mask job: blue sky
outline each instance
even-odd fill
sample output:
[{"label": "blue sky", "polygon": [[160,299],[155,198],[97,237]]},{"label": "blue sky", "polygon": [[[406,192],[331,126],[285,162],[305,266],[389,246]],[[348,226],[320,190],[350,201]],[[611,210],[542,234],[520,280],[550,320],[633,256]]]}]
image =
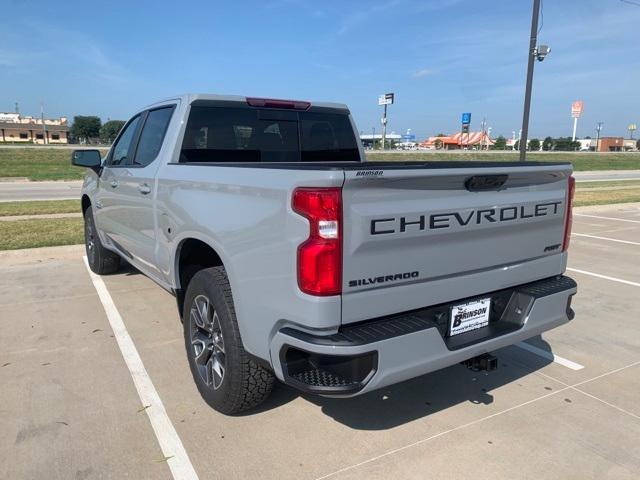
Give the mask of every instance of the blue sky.
[{"label": "blue sky", "polygon": [[[456,132],[461,111],[473,112],[472,129],[486,116],[494,134],[509,135],[520,128],[531,8],[530,0],[433,0],[326,1],[309,0],[217,1],[115,1],[97,4],[73,0],[64,2],[5,0],[0,25],[0,111],[12,111],[17,100],[23,114],[39,114],[41,100],[48,116],[87,114],[124,119],[142,106],[170,95],[191,91],[344,102],[350,106],[360,131],[380,130],[381,107],[376,106],[379,93],[396,92],[396,104],[389,109],[389,129],[400,132],[410,128],[420,137],[439,132]],[[604,121],[603,135],[624,135],[629,122],[640,123],[640,7],[616,0],[545,0],[540,42],[552,45],[551,55],[536,67],[531,125],[532,137],[571,135],[570,103],[582,98],[586,108],[578,126],[578,136],[594,135],[595,121]]]}]

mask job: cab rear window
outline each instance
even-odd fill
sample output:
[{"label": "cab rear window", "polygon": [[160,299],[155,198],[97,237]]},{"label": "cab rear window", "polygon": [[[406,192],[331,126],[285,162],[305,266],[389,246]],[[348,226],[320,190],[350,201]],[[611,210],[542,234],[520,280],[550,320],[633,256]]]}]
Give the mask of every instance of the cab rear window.
[{"label": "cab rear window", "polygon": [[359,152],[349,117],[346,113],[304,112],[271,109],[192,106],[186,128],[179,162],[210,162],[214,163],[231,162],[360,162]]}]

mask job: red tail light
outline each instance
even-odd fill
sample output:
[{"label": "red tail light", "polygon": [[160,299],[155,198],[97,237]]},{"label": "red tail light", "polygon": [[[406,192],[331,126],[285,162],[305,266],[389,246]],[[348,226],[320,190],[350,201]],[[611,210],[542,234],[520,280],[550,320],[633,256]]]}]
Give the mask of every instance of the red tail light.
[{"label": "red tail light", "polygon": [[308,219],[310,226],[310,231],[308,239],[298,247],[297,258],[297,272],[299,289],[308,294],[318,296],[324,296],[337,295],[341,293],[342,274],[342,193],[340,188],[298,188],[293,192],[292,203],[293,210]]},{"label": "red tail light", "polygon": [[566,251],[568,249],[569,245],[572,227],[572,212],[573,202],[575,191],[575,178],[571,176],[568,178],[567,195],[566,210],[565,223],[565,227],[563,245],[562,251]]}]

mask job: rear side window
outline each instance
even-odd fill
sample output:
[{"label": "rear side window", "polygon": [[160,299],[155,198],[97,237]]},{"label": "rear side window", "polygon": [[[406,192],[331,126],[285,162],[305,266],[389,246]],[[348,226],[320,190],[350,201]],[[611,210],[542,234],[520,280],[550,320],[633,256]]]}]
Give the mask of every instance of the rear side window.
[{"label": "rear side window", "polygon": [[174,107],[171,106],[150,111],[147,116],[142,130],[140,136],[133,164],[139,166],[147,166],[156,158],[160,150]]},{"label": "rear side window", "polygon": [[267,162],[360,161],[358,148],[348,115],[339,113],[323,113],[265,109],[193,106],[187,124],[180,158],[180,162]]}]

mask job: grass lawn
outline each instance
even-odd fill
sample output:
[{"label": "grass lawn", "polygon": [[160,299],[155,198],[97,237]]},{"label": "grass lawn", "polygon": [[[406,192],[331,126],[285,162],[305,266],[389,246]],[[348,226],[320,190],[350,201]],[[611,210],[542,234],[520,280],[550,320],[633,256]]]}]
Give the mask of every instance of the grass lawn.
[{"label": "grass lawn", "polygon": [[640,182],[629,181],[627,182],[584,182],[576,183],[576,190],[574,204],[576,206],[601,205],[606,204],[619,203],[640,202]]},{"label": "grass lawn", "polygon": [[71,149],[45,148],[32,148],[0,148],[0,177],[25,177],[33,181],[54,180],[79,180],[83,178],[86,169],[71,166]]},{"label": "grass lawn", "polygon": [[[70,164],[71,149],[43,148],[0,148],[0,177],[25,177],[35,181],[42,180],[78,180],[83,178],[84,168],[74,167]],[[592,170],[611,170],[640,169],[640,153],[604,153],[574,152],[537,152],[526,155],[530,160],[545,161],[568,161],[573,163],[575,170],[581,171]],[[517,152],[490,151],[486,152],[453,152],[367,152],[367,159],[373,161],[449,161],[468,160],[491,161],[514,161],[518,159]],[[103,146],[100,151],[107,152]]]},{"label": "grass lawn", "polygon": [[60,219],[44,219],[20,220],[0,222],[0,250],[10,250],[50,246],[80,244],[84,242],[83,231],[83,218],[62,218]]},{"label": "grass lawn", "polygon": [[65,213],[81,213],[80,200],[54,200],[52,201],[33,201],[11,202],[0,202],[0,217],[6,216],[31,215]]},{"label": "grass lawn", "polygon": [[[536,152],[527,154],[527,159],[533,161],[564,162],[571,162],[576,171],[603,170],[619,170],[640,169],[640,152],[614,153],[572,152]],[[495,161],[518,161],[518,152],[491,151],[485,152],[454,151],[448,152],[411,152],[366,152],[367,159],[371,161],[458,161],[462,160]]]}]

